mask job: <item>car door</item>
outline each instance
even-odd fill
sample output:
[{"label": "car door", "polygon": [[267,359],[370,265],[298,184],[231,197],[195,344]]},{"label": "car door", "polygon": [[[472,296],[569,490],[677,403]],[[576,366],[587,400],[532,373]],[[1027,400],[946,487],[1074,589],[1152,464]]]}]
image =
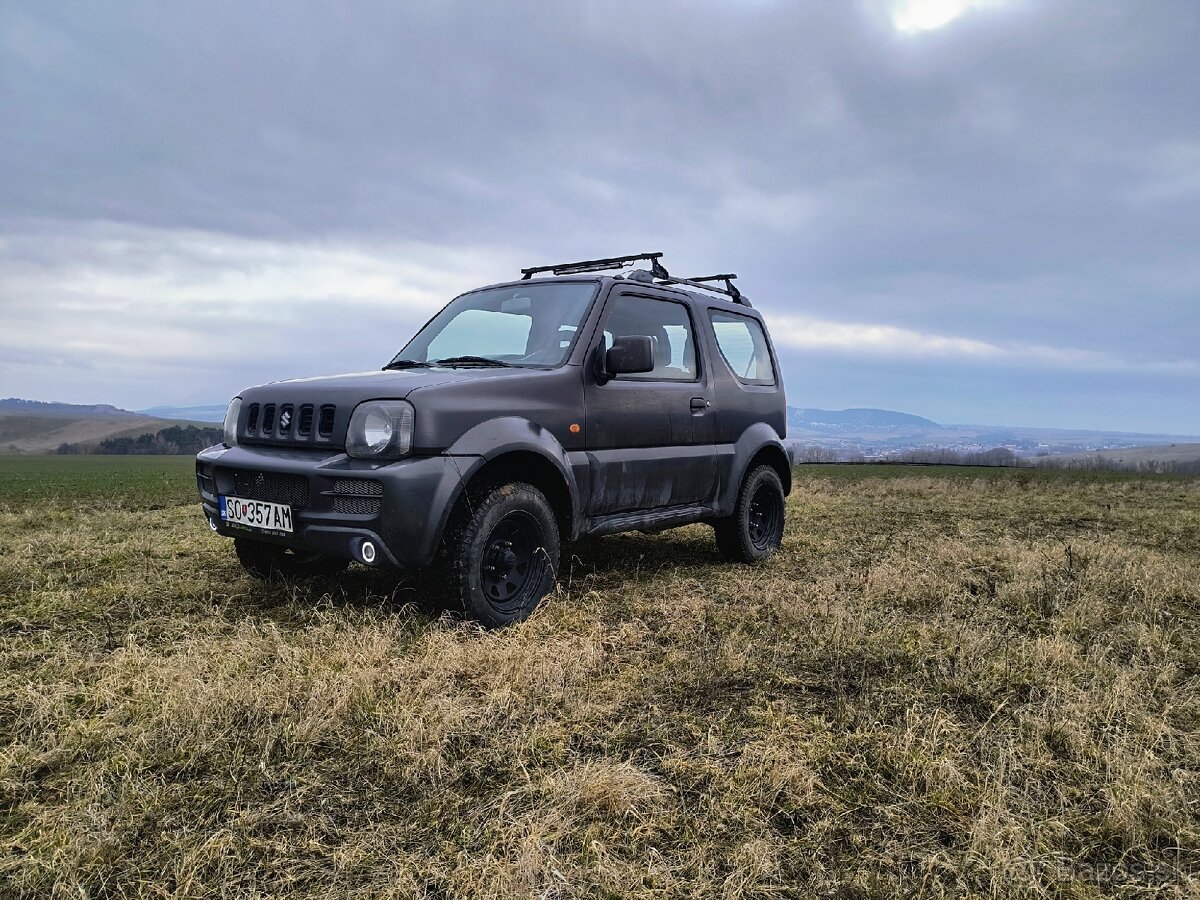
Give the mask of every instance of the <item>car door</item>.
[{"label": "car door", "polygon": [[591,478],[588,512],[591,516],[705,503],[713,494],[716,470],[710,388],[689,303],[626,289],[610,295],[589,359],[603,353],[617,336],[644,335],[652,338],[656,362],[652,372],[598,378],[591,368],[585,374],[585,439]]}]

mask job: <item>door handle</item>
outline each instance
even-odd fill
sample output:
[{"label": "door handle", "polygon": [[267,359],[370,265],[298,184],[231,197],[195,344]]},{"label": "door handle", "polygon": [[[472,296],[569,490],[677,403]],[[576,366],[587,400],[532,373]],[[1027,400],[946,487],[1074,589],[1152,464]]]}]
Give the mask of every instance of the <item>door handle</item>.
[{"label": "door handle", "polygon": [[701,397],[695,397],[691,399],[690,405],[692,412],[698,412],[706,409],[711,406],[711,402],[705,398]]}]

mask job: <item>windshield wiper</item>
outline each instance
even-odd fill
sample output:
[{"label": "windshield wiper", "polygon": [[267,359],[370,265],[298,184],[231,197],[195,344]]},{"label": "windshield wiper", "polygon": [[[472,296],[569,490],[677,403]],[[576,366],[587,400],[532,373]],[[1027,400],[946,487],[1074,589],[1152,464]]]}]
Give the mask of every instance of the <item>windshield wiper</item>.
[{"label": "windshield wiper", "polygon": [[422,361],[405,359],[398,359],[390,362],[381,368],[384,370],[414,368],[419,368],[431,367],[431,363]]},{"label": "windshield wiper", "polygon": [[465,355],[461,356],[451,357],[441,359],[434,361],[433,365],[450,367],[463,366],[473,366],[515,367],[511,363],[486,357],[470,355]]}]

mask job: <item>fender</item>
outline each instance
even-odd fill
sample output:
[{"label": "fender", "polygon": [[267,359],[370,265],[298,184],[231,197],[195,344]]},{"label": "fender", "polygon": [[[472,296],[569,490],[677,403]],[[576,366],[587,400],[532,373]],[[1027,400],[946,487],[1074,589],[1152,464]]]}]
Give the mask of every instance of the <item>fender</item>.
[{"label": "fender", "polygon": [[[790,466],[791,458],[778,433],[766,422],[756,422],[747,428],[734,445],[726,445],[719,448],[718,476],[719,480],[715,505],[719,516],[731,515],[736,503],[737,493],[746,474],[750,462],[759,451],[766,447],[776,447]],[[784,495],[790,493],[790,477],[784,480]]]},{"label": "fender", "polygon": [[444,504],[437,530],[439,537],[465,486],[475,474],[489,462],[510,453],[519,452],[534,453],[550,463],[566,485],[571,507],[571,534],[563,538],[573,537],[579,533],[581,508],[579,487],[565,450],[553,433],[533,421],[522,417],[507,416],[494,418],[475,425],[458,438],[445,452],[446,456],[454,458],[459,465],[461,476],[453,486],[453,491]]}]

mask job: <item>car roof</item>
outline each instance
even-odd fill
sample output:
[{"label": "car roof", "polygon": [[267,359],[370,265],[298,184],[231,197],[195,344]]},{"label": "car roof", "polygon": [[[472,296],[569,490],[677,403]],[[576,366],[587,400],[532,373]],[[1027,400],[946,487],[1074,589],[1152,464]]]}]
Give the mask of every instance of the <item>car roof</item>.
[{"label": "car roof", "polygon": [[479,287],[463,293],[471,293],[498,288],[527,286],[533,284],[566,283],[598,283],[605,287],[624,286],[663,294],[675,299],[682,299],[701,305],[740,315],[751,317],[763,321],[760,312],[748,305],[734,302],[721,296],[687,289],[676,285],[636,280],[621,276],[603,275],[565,275],[557,276],[512,280]]}]

